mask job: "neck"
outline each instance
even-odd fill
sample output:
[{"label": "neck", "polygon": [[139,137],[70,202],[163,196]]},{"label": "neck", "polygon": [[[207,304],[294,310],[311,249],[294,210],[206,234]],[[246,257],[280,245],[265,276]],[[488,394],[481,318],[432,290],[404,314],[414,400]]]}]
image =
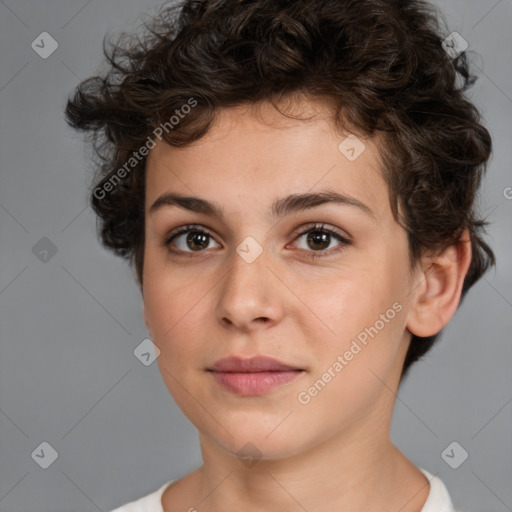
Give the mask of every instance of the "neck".
[{"label": "neck", "polygon": [[239,509],[249,512],[265,510],[293,511],[304,510],[371,510],[411,512],[419,512],[428,495],[429,489],[428,480],[413,464],[409,462],[389,440],[389,417],[376,413],[356,423],[336,435],[296,455],[277,460],[258,460],[249,466],[236,456],[223,450],[201,435],[201,445],[204,463],[198,474],[198,507],[201,500],[201,510],[216,512]]}]

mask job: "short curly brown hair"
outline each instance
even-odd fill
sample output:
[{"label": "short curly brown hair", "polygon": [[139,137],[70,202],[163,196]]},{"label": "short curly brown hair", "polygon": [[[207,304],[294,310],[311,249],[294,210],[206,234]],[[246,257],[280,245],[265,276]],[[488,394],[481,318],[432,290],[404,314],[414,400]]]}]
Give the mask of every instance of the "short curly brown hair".
[{"label": "short curly brown hair", "polygon": [[[80,83],[65,107],[66,120],[71,127],[88,132],[98,173],[90,201],[99,218],[102,244],[135,265],[138,283],[142,287],[144,238],[145,165],[148,144],[156,134],[169,144],[182,147],[206,135],[218,109],[269,100],[276,107],[280,99],[301,94],[330,104],[335,125],[366,137],[379,134],[386,143],[382,151],[383,175],[387,183],[393,215],[408,233],[410,260],[413,265],[426,250],[438,250],[458,240],[464,228],[469,231],[473,258],[464,282],[462,297],[495,261],[494,253],[481,236],[487,223],[475,213],[475,198],[492,149],[491,135],[481,123],[480,114],[464,93],[475,81],[466,54],[450,55],[446,48],[439,20],[443,14],[423,0],[187,0],[162,5],[157,15],[144,24],[142,34],[122,33],[115,43],[103,41],[107,70]],[[439,334],[424,338],[413,336],[402,370],[402,378],[412,364],[430,349]],[[193,100],[194,108],[182,108]]]}]

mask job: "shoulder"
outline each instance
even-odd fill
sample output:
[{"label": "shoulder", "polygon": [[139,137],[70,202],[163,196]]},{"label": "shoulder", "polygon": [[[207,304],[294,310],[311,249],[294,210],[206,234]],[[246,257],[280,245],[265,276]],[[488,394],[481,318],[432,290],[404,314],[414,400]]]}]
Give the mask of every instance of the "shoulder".
[{"label": "shoulder", "polygon": [[436,476],[421,468],[418,468],[422,471],[429,481],[430,485],[430,489],[428,497],[421,511],[422,512],[456,512],[454,508],[449,494],[443,482]]},{"label": "shoulder", "polygon": [[134,501],[125,504],[111,511],[112,512],[163,512],[162,501],[162,496],[165,490],[172,481],[170,481],[161,486],[160,488],[149,494]]}]

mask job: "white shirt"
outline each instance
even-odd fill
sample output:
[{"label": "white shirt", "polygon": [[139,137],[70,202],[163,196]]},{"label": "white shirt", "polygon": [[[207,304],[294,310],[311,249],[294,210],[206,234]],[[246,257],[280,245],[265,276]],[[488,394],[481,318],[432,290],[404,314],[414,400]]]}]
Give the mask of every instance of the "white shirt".
[{"label": "white shirt", "polygon": [[[430,489],[429,494],[421,512],[455,512],[448,492],[444,484],[439,478],[432,475],[424,469],[418,468],[423,472],[430,482]],[[135,501],[130,502],[110,512],[164,512],[161,500],[163,494],[168,485],[174,481],[165,484],[154,492]]]}]

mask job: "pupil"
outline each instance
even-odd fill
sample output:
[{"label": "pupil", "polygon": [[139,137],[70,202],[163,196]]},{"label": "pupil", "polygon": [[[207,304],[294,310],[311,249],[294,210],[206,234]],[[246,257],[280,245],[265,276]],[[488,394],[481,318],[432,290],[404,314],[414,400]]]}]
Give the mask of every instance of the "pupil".
[{"label": "pupil", "polygon": [[328,246],[329,245],[328,240],[329,234],[324,232],[318,231],[312,231],[308,236],[308,243],[309,243],[313,246],[318,244],[322,246],[316,248],[324,248]]},{"label": "pupil", "polygon": [[187,243],[191,242],[192,244],[189,244],[190,249],[195,249],[191,246],[193,244],[200,247],[200,248],[204,248],[208,246],[208,235],[196,232],[190,232],[188,236],[187,237]]}]

